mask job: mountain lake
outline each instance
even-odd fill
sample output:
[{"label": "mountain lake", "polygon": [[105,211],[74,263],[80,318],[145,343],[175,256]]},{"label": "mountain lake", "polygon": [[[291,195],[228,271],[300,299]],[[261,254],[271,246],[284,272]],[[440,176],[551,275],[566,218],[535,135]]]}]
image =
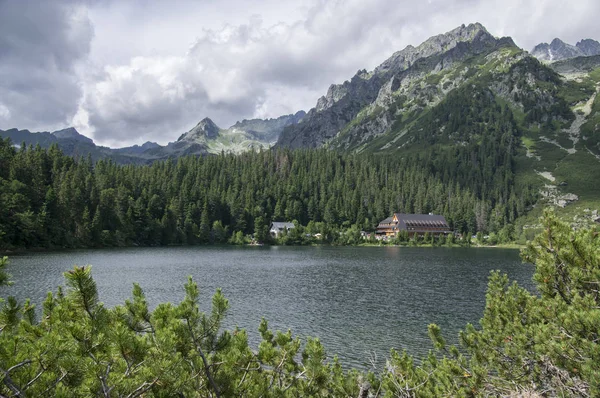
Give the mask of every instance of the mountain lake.
[{"label": "mountain lake", "polygon": [[257,349],[259,340],[258,327],[262,316],[266,318],[272,330],[290,330],[298,337],[314,336],[320,338],[330,359],[336,354],[344,367],[352,366],[367,369],[373,363],[381,365],[389,355],[390,349],[405,350],[417,356],[425,355],[432,347],[427,332],[427,324],[439,324],[448,343],[457,343],[459,331],[469,322],[477,324],[483,313],[488,276],[492,270],[500,270],[524,287],[534,291],[532,279],[534,266],[521,262],[518,250],[490,248],[346,247],[226,247],[182,247],[103,249],[19,254],[11,256],[7,271],[13,275],[14,287],[0,287],[0,297],[13,295],[21,300],[28,297],[39,306],[49,292],[64,284],[62,273],[77,265],[91,264],[101,301],[110,306],[121,304],[130,297],[133,283],[140,283],[152,308],[161,302],[179,303],[184,295],[184,286],[190,274],[198,284],[201,292],[201,310],[209,310],[212,294],[220,287],[231,306],[224,327],[231,328],[238,326],[248,330],[251,348]]}]

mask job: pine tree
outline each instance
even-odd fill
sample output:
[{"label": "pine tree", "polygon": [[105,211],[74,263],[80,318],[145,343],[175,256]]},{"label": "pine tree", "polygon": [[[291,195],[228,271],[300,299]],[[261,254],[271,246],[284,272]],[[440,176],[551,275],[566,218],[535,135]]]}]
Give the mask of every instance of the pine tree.
[{"label": "pine tree", "polygon": [[220,220],[216,220],[213,224],[211,231],[211,242],[214,243],[223,243],[227,242],[227,231]]},{"label": "pine tree", "polygon": [[0,286],[9,286],[13,283],[10,281],[11,275],[7,273],[4,269],[8,263],[8,257],[2,257],[4,258],[0,258]]},{"label": "pine tree", "polygon": [[[432,211],[445,215],[456,232],[477,231],[499,233],[504,226],[521,216],[536,199],[536,187],[515,182],[512,155],[518,133],[504,116],[475,114],[459,105],[447,103],[448,111],[467,113],[455,115],[461,123],[471,120],[473,131],[462,131],[467,145],[450,149],[440,145],[433,145],[415,153],[392,156],[342,154],[324,150],[280,150],[236,156],[228,154],[204,158],[192,157],[158,162],[144,166],[120,166],[112,162],[100,161],[94,166],[90,159],[73,159],[63,155],[55,145],[46,151],[24,147],[17,152],[4,141],[0,148],[3,154],[2,163],[8,167],[0,175],[0,236],[1,247],[9,248],[39,245],[69,247],[85,245],[152,245],[209,242],[211,226],[217,220],[231,232],[255,233],[254,219],[261,215],[265,221],[297,219],[301,225],[324,221],[329,229],[349,229],[353,224],[369,232],[392,212]],[[100,215],[90,232],[95,236],[89,243],[82,243],[85,229],[82,220],[86,206],[94,224],[94,216]],[[465,93],[459,93],[459,99],[469,102],[487,101],[485,94],[474,100]],[[502,133],[488,131],[486,126],[493,123]],[[474,131],[478,138],[474,141],[468,138]],[[439,122],[433,119],[425,122],[434,125]]]},{"label": "pine tree", "polygon": [[262,216],[258,216],[260,217],[255,218],[254,222],[255,228],[254,236],[254,240],[259,243],[265,243],[269,241],[269,236],[268,227],[265,220]]},{"label": "pine tree", "polygon": [[210,239],[210,232],[211,228],[208,210],[208,205],[205,200],[202,212],[201,217],[198,234],[198,238],[201,243],[208,243]]},{"label": "pine tree", "polygon": [[92,243],[95,247],[101,245],[101,237],[103,229],[101,219],[102,221],[99,205],[94,213],[92,221],[90,231],[91,229],[91,235]]}]

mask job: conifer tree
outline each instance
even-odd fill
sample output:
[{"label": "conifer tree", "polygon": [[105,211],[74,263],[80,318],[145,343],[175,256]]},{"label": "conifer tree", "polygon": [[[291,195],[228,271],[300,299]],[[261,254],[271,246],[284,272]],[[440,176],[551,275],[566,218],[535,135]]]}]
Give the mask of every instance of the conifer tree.
[{"label": "conifer tree", "polygon": [[269,234],[268,227],[265,220],[262,216],[260,216],[255,219],[255,227],[254,238],[256,242],[260,243],[264,243],[268,242],[269,238]]},{"label": "conifer tree", "polygon": [[208,243],[210,239],[210,232],[211,228],[207,202],[205,201],[202,211],[198,234],[198,238],[201,243]]}]

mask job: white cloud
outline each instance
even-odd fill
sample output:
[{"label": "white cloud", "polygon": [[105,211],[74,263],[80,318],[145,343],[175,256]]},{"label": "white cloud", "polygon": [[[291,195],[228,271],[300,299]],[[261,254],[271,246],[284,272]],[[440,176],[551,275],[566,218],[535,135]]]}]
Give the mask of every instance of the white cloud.
[{"label": "white cloud", "polygon": [[1,118],[5,120],[9,120],[10,118],[10,111],[4,104],[0,103],[0,118]]},{"label": "white cloud", "polygon": [[416,45],[431,36],[448,31],[463,23],[482,22],[493,35],[509,35],[526,50],[538,43],[560,37],[572,43],[585,37],[600,39],[600,26],[596,21],[600,6],[597,0],[580,0],[576,6],[560,0],[440,0],[418,1],[374,0],[309,0],[248,2],[240,0],[223,0],[217,3],[180,0],[169,2],[140,0],[85,3],[78,1],[43,2],[8,0],[0,3],[0,97],[7,110],[1,128],[11,124],[17,127],[47,129],[69,122],[93,137],[97,142],[114,146],[140,143],[145,140],[169,142],[208,115],[224,128],[243,118],[272,117],[312,107],[331,83],[342,83],[360,69],[372,69],[392,54],[409,44]]}]

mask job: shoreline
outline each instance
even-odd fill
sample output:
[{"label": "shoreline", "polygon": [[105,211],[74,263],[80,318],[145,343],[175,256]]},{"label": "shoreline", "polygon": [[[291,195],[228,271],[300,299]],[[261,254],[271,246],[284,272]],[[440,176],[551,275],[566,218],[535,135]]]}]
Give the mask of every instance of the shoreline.
[{"label": "shoreline", "polygon": [[231,244],[216,244],[194,245],[165,245],[147,246],[133,245],[119,246],[91,247],[45,248],[41,247],[27,248],[20,248],[0,250],[0,257],[16,255],[24,255],[32,253],[49,253],[88,250],[104,250],[119,249],[142,248],[158,248],[181,247],[319,247],[323,246],[334,247],[378,247],[421,248],[470,248],[477,249],[486,248],[509,249],[524,249],[526,245],[514,243],[491,245],[480,245],[474,244],[466,246],[457,244],[450,245],[439,245],[425,244],[413,245],[409,244],[403,245],[381,244],[375,243],[364,243],[353,245],[336,245],[321,243],[315,243],[317,244],[295,245],[263,244],[264,245],[248,244],[241,245]]}]

